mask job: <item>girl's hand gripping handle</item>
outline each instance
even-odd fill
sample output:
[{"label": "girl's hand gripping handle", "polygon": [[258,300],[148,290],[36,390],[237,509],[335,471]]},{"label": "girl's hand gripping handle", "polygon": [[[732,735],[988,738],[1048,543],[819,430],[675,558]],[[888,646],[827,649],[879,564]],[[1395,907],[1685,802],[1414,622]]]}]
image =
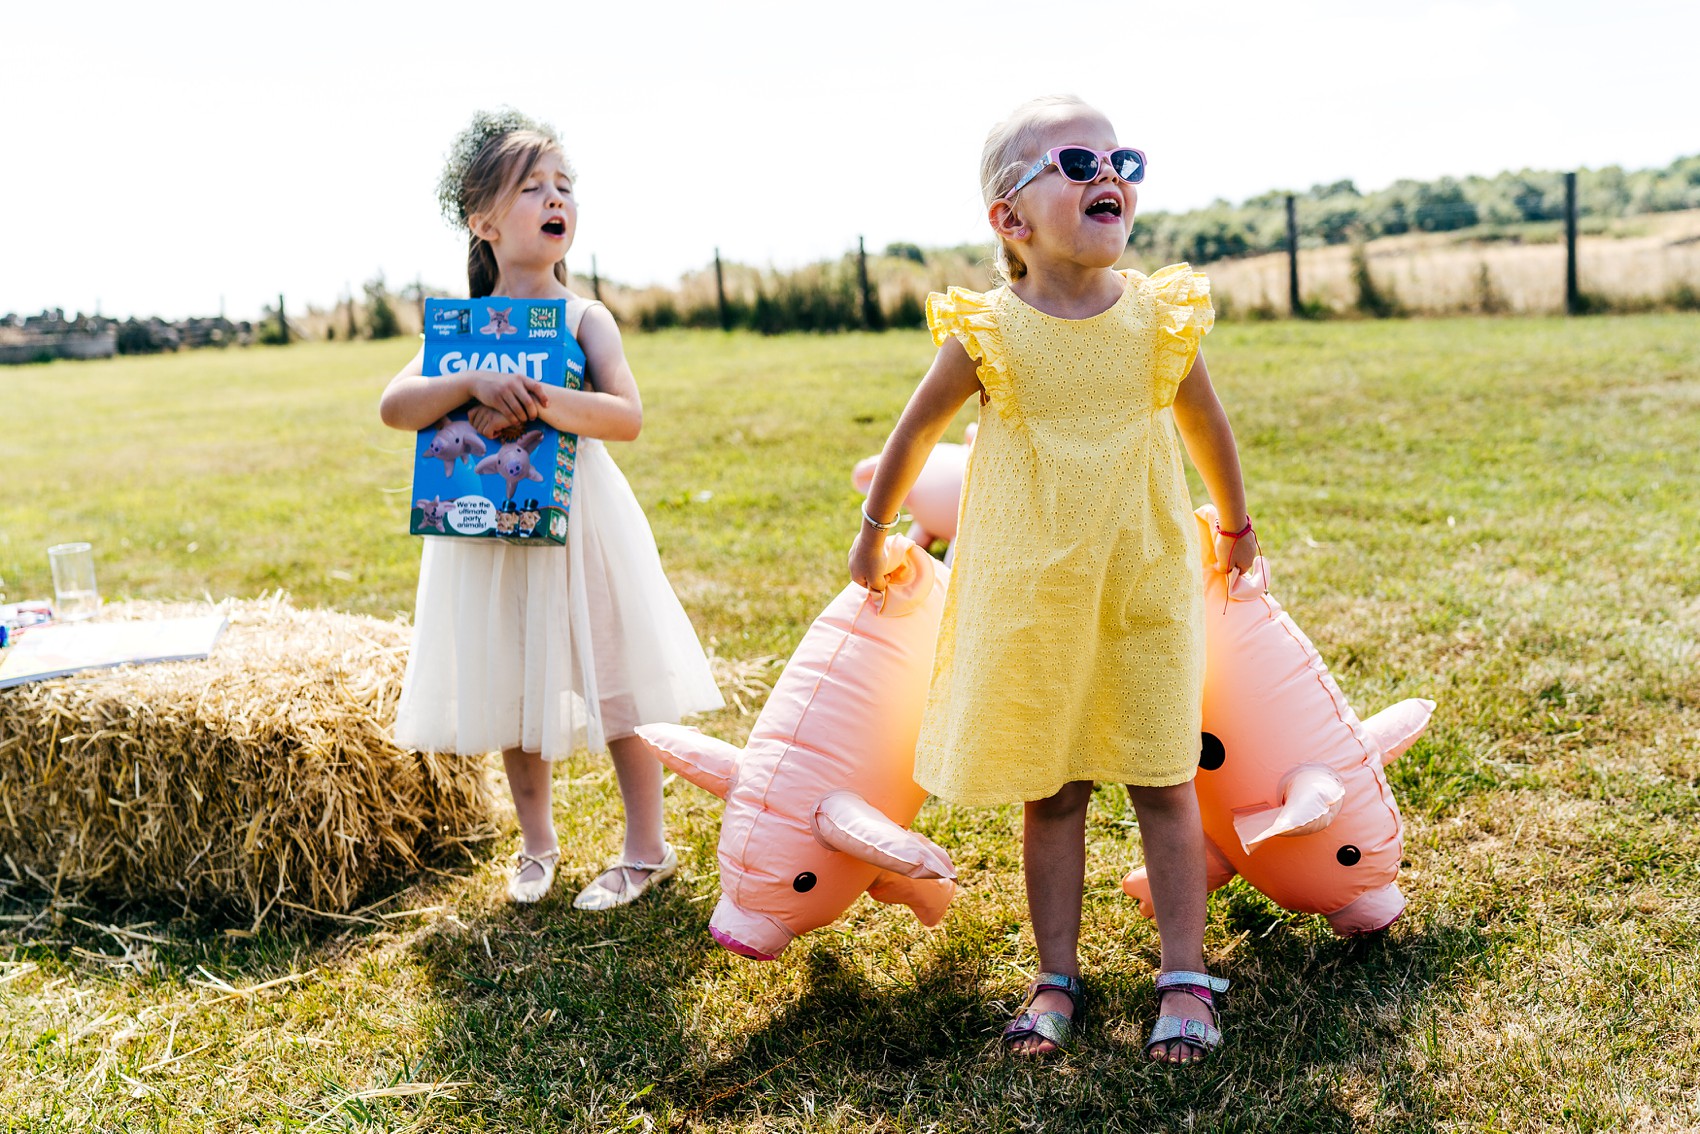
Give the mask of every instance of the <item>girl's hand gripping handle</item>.
[{"label": "girl's hand gripping handle", "polygon": [[849,574],[853,582],[875,593],[884,592],[886,577],[896,565],[888,554],[886,541],[887,531],[864,522],[849,554]]},{"label": "girl's hand gripping handle", "polygon": [[1232,577],[1235,572],[1243,575],[1251,572],[1261,551],[1250,516],[1246,514],[1242,525],[1234,530],[1224,530],[1219,521],[1213,519],[1214,549],[1217,570]]}]

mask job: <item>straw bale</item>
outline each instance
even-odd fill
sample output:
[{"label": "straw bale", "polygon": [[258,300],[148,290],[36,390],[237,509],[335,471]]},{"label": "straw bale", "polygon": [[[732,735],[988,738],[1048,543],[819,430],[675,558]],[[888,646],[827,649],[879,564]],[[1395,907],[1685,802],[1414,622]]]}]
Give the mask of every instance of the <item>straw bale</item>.
[{"label": "straw bale", "polygon": [[[405,625],[323,610],[297,610],[279,595],[222,604],[230,623],[210,659],[99,670],[0,690],[0,868],[67,892],[178,904],[238,916],[255,925],[310,910],[343,914],[379,884],[394,881],[453,849],[495,835],[490,761],[401,751],[388,738],[408,649]],[[110,606],[102,618],[206,614],[212,607],[139,603]]]}]

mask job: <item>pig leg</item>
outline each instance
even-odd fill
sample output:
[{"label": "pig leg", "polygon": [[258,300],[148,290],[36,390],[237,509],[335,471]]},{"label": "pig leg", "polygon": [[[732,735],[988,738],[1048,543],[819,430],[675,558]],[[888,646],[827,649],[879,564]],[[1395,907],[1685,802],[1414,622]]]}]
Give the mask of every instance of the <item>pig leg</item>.
[{"label": "pig leg", "polygon": [[888,904],[908,905],[923,924],[933,927],[939,923],[956,890],[954,882],[941,878],[917,879],[882,870],[868,887],[868,893],[874,900]]}]

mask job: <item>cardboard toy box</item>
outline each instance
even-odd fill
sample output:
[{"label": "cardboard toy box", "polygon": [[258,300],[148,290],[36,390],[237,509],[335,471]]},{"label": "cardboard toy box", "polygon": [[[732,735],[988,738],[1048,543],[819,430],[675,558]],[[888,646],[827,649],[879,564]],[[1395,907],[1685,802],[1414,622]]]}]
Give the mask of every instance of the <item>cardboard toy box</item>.
[{"label": "cardboard toy box", "polygon": [[[529,545],[565,544],[577,437],[534,420],[490,438],[477,434],[468,420],[469,402],[418,434],[411,497],[410,534],[425,536],[494,539]],[[481,369],[523,374],[554,386],[580,390],[584,382],[586,356],[566,327],[564,300],[527,300],[492,296],[478,299],[426,299],[423,372],[428,378]]]}]

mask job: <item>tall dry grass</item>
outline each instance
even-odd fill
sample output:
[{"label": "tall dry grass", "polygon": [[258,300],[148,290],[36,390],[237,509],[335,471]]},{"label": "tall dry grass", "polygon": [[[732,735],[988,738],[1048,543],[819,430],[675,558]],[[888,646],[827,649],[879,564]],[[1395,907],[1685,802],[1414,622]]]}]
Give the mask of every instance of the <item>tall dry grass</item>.
[{"label": "tall dry grass", "polygon": [[[1544,227],[1528,238],[1484,241],[1465,232],[1403,235],[1373,240],[1364,245],[1372,277],[1379,291],[1394,298],[1402,311],[1425,314],[1484,313],[1549,314],[1564,310],[1566,253],[1560,230]],[[1672,305],[1683,289],[1700,290],[1700,212],[1695,211],[1641,216],[1614,222],[1605,232],[1578,237],[1579,289],[1599,307],[1637,309]],[[1287,315],[1288,259],[1284,253],[1207,264],[1215,295],[1228,312]],[[1352,277],[1353,249],[1345,244],[1299,251],[1300,295],[1305,302],[1337,314],[1353,311],[1358,298]]]}]

